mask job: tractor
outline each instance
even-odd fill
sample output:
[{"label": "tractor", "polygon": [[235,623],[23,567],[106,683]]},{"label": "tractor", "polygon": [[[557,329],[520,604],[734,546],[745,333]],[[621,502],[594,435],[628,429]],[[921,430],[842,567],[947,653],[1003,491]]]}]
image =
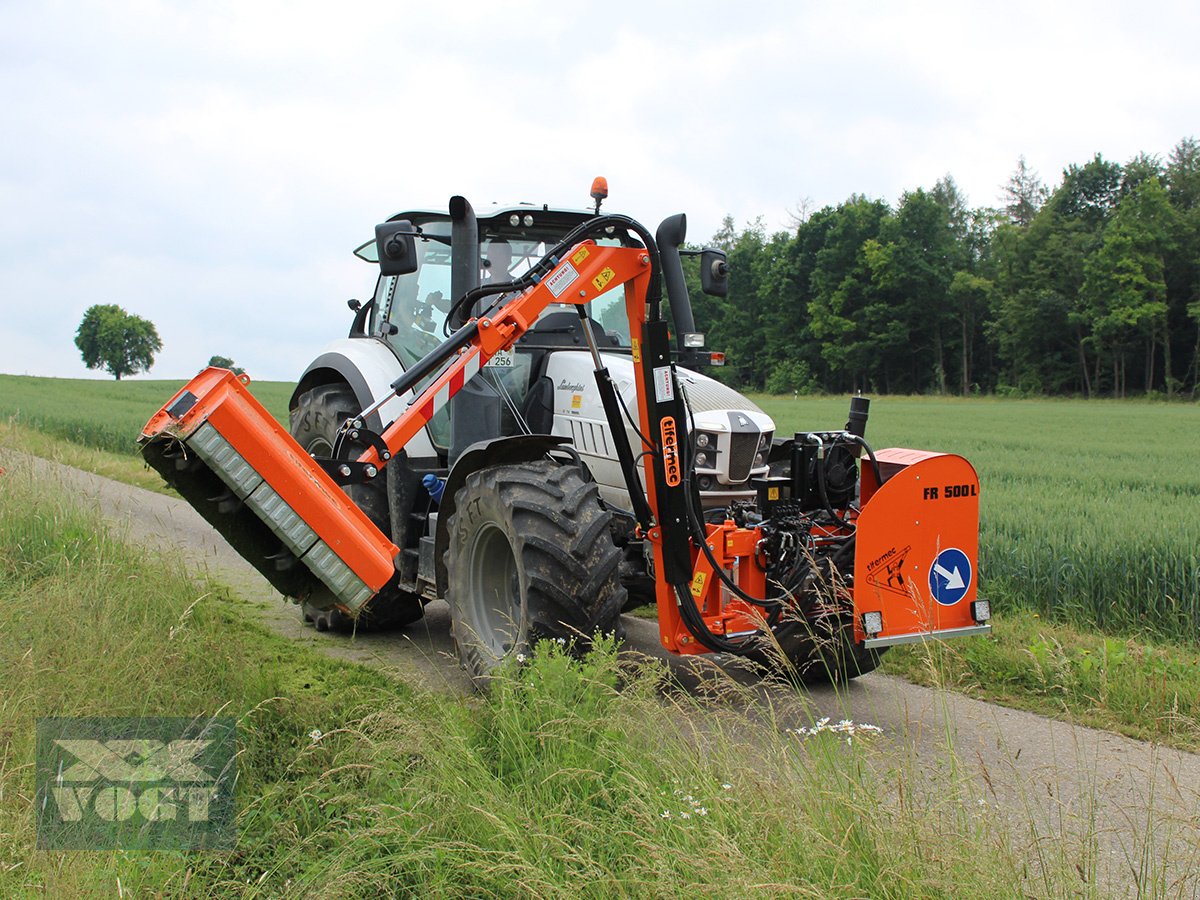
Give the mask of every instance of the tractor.
[{"label": "tractor", "polygon": [[149,421],[140,438],[145,458],[319,629],[403,627],[421,617],[426,603],[445,598],[461,662],[478,685],[541,639],[553,638],[582,651],[597,632],[620,633],[623,610],[654,603],[663,647],[674,654],[727,653],[750,658],[808,681],[850,678],[873,670],[885,648],[897,643],[988,632],[991,606],[977,597],[978,479],[968,461],[952,454],[871,447],[865,436],[870,401],[853,397],[845,427],[777,437],[773,420],[748,399],[698,370],[724,361],[695,327],[683,259],[698,261],[701,290],[721,297],[727,292],[728,267],[721,250],[688,250],[684,215],[670,216],[653,234],[630,217],[600,211],[608,187],[597,178],[590,211],[516,204],[478,213],[464,197],[452,197],[447,211],[412,210],[382,222],[355,255],[379,268],[374,293],[365,303],[350,301],[353,325],[305,370],[291,399],[289,434],[252,398],[246,376],[211,367],[192,379]]}]

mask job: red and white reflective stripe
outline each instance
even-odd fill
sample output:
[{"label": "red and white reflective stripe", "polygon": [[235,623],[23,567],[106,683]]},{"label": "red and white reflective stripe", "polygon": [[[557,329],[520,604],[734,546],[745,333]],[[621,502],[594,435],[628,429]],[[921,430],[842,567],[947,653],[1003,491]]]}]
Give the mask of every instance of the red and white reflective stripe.
[{"label": "red and white reflective stripe", "polygon": [[481,365],[482,350],[473,350],[457,369],[451,373],[448,379],[420,409],[420,415],[426,424],[443,408],[480,369]]}]

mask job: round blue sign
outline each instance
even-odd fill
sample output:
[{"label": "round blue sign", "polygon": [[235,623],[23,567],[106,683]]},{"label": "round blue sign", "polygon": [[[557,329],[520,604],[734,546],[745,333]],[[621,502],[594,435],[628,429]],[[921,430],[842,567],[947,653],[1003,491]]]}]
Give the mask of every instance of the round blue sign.
[{"label": "round blue sign", "polygon": [[946,548],[936,556],[930,568],[929,577],[930,590],[933,597],[940,605],[951,606],[959,602],[967,593],[972,582],[973,573],[970,560],[964,552],[956,548]]}]

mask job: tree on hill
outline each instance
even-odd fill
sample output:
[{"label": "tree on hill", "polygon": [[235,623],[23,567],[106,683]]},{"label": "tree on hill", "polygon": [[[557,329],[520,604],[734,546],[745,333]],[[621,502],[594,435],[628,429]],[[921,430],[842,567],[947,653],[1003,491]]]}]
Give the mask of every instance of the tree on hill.
[{"label": "tree on hill", "polygon": [[118,306],[111,304],[96,304],[86,311],[77,331],[75,341],[87,368],[103,369],[119,380],[126,375],[148,370],[153,365],[155,353],[161,350],[162,344],[154,325],[150,321],[128,313]]},{"label": "tree on hill", "polygon": [[238,375],[244,374],[245,369],[235,365],[234,361],[230,358],[218,355],[214,355],[208,360],[207,367],[217,367],[227,369]]}]

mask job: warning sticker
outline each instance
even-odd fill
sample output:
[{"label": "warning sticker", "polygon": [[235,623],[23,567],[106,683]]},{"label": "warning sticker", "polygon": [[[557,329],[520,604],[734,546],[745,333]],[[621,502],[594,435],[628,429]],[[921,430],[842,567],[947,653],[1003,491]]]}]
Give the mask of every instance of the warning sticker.
[{"label": "warning sticker", "polygon": [[578,279],[579,273],[570,262],[565,262],[546,280],[546,285],[554,297],[558,298]]},{"label": "warning sticker", "polygon": [[660,403],[668,402],[674,399],[673,381],[671,375],[671,370],[669,366],[655,367],[653,373],[654,379],[656,400]]},{"label": "warning sticker", "polygon": [[632,361],[639,364],[641,361],[640,342],[638,338],[632,338],[631,343]]},{"label": "warning sticker", "polygon": [[695,574],[690,587],[690,592],[694,598],[699,599],[704,595],[707,573],[703,571],[698,571]]},{"label": "warning sticker", "polygon": [[905,562],[912,548],[910,544],[901,550],[894,547],[867,563],[866,578],[868,584],[906,596],[910,595],[903,572]]},{"label": "warning sticker", "polygon": [[574,253],[571,258],[572,262],[577,266],[581,265],[589,256],[589,252],[586,247],[582,247]]},{"label": "warning sticker", "polygon": [[597,291],[603,291],[608,284],[612,281],[615,276],[614,270],[610,267],[605,267],[597,276],[593,278],[592,282]]}]

